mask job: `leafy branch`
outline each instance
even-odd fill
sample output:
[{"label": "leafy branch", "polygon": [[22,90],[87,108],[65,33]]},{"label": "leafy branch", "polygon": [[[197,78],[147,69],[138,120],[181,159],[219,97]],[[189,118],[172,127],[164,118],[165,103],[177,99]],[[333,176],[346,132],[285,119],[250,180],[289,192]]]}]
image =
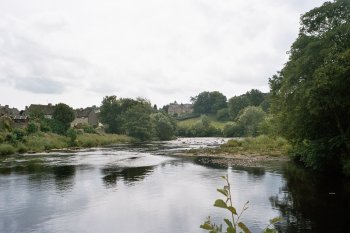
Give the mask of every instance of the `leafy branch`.
[{"label": "leafy branch", "polygon": [[[225,196],[225,200],[217,199],[214,204],[215,207],[222,208],[228,210],[231,216],[231,219],[225,218],[224,221],[227,226],[225,233],[238,233],[236,232],[252,233],[249,229],[244,223],[240,221],[242,215],[248,208],[249,200],[245,203],[240,213],[237,213],[236,209],[233,205],[232,200],[231,186],[228,179],[228,175],[221,177],[226,181],[226,185],[221,189],[217,189],[218,192]],[[223,233],[223,229],[222,224],[218,225],[211,222],[210,215],[207,219],[200,227],[205,230],[209,231],[209,233]],[[269,225],[264,229],[262,233],[273,233],[278,232],[273,228],[269,228],[283,219],[279,217],[275,218],[271,219]]]}]

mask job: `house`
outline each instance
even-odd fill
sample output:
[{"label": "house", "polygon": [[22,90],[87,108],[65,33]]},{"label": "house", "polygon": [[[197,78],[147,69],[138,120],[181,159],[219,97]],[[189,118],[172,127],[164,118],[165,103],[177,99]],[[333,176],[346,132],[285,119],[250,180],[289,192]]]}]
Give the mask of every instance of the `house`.
[{"label": "house", "polygon": [[11,108],[7,105],[3,106],[0,105],[0,121],[2,122],[6,122],[5,124],[9,126],[7,127],[20,128],[24,128],[28,126],[29,119],[27,116],[23,115],[22,116],[23,111],[20,111],[16,108]]},{"label": "house", "polygon": [[168,109],[168,114],[174,116],[179,116],[191,113],[193,112],[193,105],[191,104],[184,104],[170,103]]},{"label": "house", "polygon": [[99,122],[98,123],[98,118],[97,113],[98,115],[98,111],[96,108],[92,107],[87,107],[89,108],[81,109],[76,109],[75,112],[75,118],[71,124],[71,127],[78,126],[76,125],[83,124],[87,124],[93,127],[97,127]]},{"label": "house", "polygon": [[1,106],[0,104],[0,116],[5,116],[12,117],[20,114],[20,111],[16,108],[10,108],[9,105]]},{"label": "house", "polygon": [[24,115],[16,115],[12,117],[12,121],[13,121],[15,129],[16,128],[26,128],[28,125],[29,121],[29,117]]},{"label": "house", "polygon": [[33,115],[37,115],[38,116],[42,114],[44,118],[48,119],[52,119],[54,110],[54,106],[52,104],[44,105],[36,104],[32,104],[28,107],[26,107],[25,111],[25,115],[29,116]]}]

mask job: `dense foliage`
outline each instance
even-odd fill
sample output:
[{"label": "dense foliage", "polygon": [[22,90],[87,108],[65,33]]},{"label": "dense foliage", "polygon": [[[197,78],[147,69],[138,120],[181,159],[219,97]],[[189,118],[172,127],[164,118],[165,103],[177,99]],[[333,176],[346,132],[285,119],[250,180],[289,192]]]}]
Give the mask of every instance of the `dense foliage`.
[{"label": "dense foliage", "polygon": [[102,123],[106,124],[107,128],[107,132],[112,133],[126,134],[126,135],[134,137],[144,141],[152,139],[168,140],[174,137],[176,130],[176,125],[175,120],[162,111],[157,111],[156,108],[152,107],[150,102],[144,99],[137,99],[121,98],[119,99],[115,96],[106,96],[102,102],[100,110],[100,119]]},{"label": "dense foliage", "polygon": [[70,123],[74,120],[75,116],[74,110],[69,106],[63,103],[58,103],[60,104],[55,105],[53,113],[53,118],[54,122],[52,122],[53,131],[60,134],[65,134],[66,132],[70,127]]},{"label": "dense foliage", "polygon": [[249,106],[259,106],[261,105],[266,112],[268,109],[268,105],[267,94],[255,89],[251,89],[253,90],[247,92],[244,94],[239,96],[235,96],[229,99],[228,104],[229,111],[229,115],[232,120],[235,120],[236,118],[239,114],[241,110]]},{"label": "dense foliage", "polygon": [[216,113],[219,110],[227,107],[227,98],[221,93],[217,91],[210,92],[206,91],[205,91],[203,92],[202,92],[196,96],[191,98],[191,100],[193,103],[193,109],[195,113],[206,114]]},{"label": "dense foliage", "polygon": [[322,6],[309,11],[301,17],[301,26],[299,36],[291,47],[289,60],[281,71],[270,79],[272,110],[279,124],[279,133],[288,138],[294,145],[292,153],[296,161],[314,169],[327,171],[344,169],[344,172],[350,175],[350,75],[350,1],[338,0],[333,2],[326,2]]}]

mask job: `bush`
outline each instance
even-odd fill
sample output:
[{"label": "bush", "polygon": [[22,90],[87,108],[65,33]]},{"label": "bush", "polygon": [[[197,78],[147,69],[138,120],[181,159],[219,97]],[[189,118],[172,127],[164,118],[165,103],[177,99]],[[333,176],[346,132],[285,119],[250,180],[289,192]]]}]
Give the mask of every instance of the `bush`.
[{"label": "bush", "polygon": [[9,117],[1,117],[0,120],[0,131],[3,131],[8,132],[12,131],[12,127],[13,123],[12,119]]},{"label": "bush", "polygon": [[216,116],[217,120],[221,121],[225,121],[229,120],[230,116],[229,115],[229,110],[228,108],[225,108],[218,110],[216,114]]},{"label": "bush", "polygon": [[151,119],[155,129],[156,136],[161,140],[169,140],[173,138],[175,134],[176,126],[174,119],[172,119],[169,115],[160,112],[158,113],[151,114]]},{"label": "bush", "polygon": [[222,134],[221,130],[217,128],[212,125],[209,118],[205,116],[201,118],[201,120],[192,125],[184,126],[179,126],[177,132],[178,136],[193,137],[205,137],[218,136],[222,136]]},{"label": "bush", "polygon": [[64,124],[56,120],[51,120],[49,122],[50,128],[51,128],[53,133],[59,134],[61,135],[65,135],[67,130],[67,126]]},{"label": "bush", "polygon": [[7,133],[5,137],[5,140],[4,141],[8,143],[15,144],[16,144],[16,136],[15,135],[11,133]]},{"label": "bush", "polygon": [[40,126],[39,124],[34,122],[30,122],[28,125],[27,130],[28,134],[32,134],[38,132]]},{"label": "bush", "polygon": [[236,123],[232,122],[234,123],[227,123],[224,127],[223,131],[223,135],[226,137],[240,137],[244,136],[244,127],[240,124]]},{"label": "bush", "polygon": [[14,137],[15,135],[15,140],[19,141],[23,141],[24,137],[27,135],[25,130],[24,129],[16,128],[15,128],[13,132]]},{"label": "bush", "polygon": [[96,133],[95,129],[91,126],[90,125],[86,125],[83,129],[85,133],[87,133],[96,134]]},{"label": "bush", "polygon": [[40,121],[40,131],[44,132],[48,132],[52,131],[51,127],[50,126],[50,120],[48,119],[42,119],[44,120]]},{"label": "bush", "polygon": [[77,133],[75,129],[69,128],[71,129],[68,129],[66,134],[67,136],[67,138],[68,136],[70,140],[69,142],[70,146],[76,146]]},{"label": "bush", "polygon": [[13,154],[15,153],[15,149],[12,145],[6,144],[1,144],[0,147],[0,155],[8,155]]},{"label": "bush", "polygon": [[29,150],[28,149],[25,145],[21,144],[19,146],[18,144],[17,151],[19,153],[25,153]]}]

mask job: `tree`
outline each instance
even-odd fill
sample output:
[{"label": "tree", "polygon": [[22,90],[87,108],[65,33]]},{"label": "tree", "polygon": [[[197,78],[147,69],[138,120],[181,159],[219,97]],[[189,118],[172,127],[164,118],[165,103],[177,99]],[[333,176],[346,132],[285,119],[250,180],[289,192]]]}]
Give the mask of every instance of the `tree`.
[{"label": "tree", "polygon": [[238,117],[237,123],[243,127],[244,131],[244,135],[247,136],[257,136],[258,134],[258,128],[259,124],[263,121],[265,116],[265,112],[259,107],[252,106],[248,106],[241,111]]},{"label": "tree", "polygon": [[[60,104],[55,105],[53,115],[53,119],[58,123],[56,124],[61,124],[64,130],[63,134],[64,133],[70,128],[70,124],[75,118],[75,114],[73,109],[67,105],[63,103],[58,103]],[[58,133],[63,133],[61,132],[60,132]]]},{"label": "tree", "polygon": [[191,101],[193,102],[193,109],[195,113],[206,114],[216,113],[219,110],[227,107],[227,98],[221,93],[217,91],[210,92],[206,91],[202,92],[198,95],[194,97],[191,97]]},{"label": "tree", "polygon": [[271,97],[272,104],[271,109],[279,120],[280,132],[293,143],[293,150],[292,154],[295,159],[308,167],[319,170],[339,170],[343,167],[345,173],[350,174],[350,102],[350,93],[350,1],[338,0],[333,2],[326,2],[322,6],[309,11],[301,17],[301,25],[299,36],[291,47],[289,60],[281,71],[270,79]]},{"label": "tree", "polygon": [[252,90],[247,92],[245,95],[247,98],[250,106],[258,106],[264,101],[267,94],[263,93],[260,91],[256,89],[252,89]]},{"label": "tree", "polygon": [[230,118],[233,120],[235,120],[241,110],[248,106],[258,106],[262,105],[263,110],[268,109],[268,104],[266,99],[267,95],[266,93],[262,93],[262,92],[256,89],[253,89],[240,96],[235,96],[229,99],[229,103],[228,103]]},{"label": "tree", "polygon": [[240,111],[246,107],[249,106],[249,99],[244,95],[240,95],[242,96],[235,96],[229,99],[229,104],[228,102],[229,110],[229,114],[231,119],[234,120],[236,119]]},{"label": "tree", "polygon": [[151,114],[153,109],[152,108],[149,102],[139,102],[139,103],[131,107],[125,112],[123,114],[123,128],[125,131],[127,135],[137,138],[143,141],[145,141],[151,139],[154,134],[150,114]]},{"label": "tree", "polygon": [[[102,123],[108,125],[107,132],[112,133],[121,133],[122,131],[122,121],[121,116],[122,108],[119,100],[117,100],[116,96],[112,95],[114,96],[108,96],[104,97],[100,108],[100,119]],[[125,106],[127,102],[128,101],[125,101]]]},{"label": "tree", "polygon": [[176,128],[176,124],[175,120],[168,115],[162,112],[158,112],[160,113],[155,113],[151,115],[151,117],[155,130],[157,137],[161,140],[169,140],[173,138],[175,134]]}]

